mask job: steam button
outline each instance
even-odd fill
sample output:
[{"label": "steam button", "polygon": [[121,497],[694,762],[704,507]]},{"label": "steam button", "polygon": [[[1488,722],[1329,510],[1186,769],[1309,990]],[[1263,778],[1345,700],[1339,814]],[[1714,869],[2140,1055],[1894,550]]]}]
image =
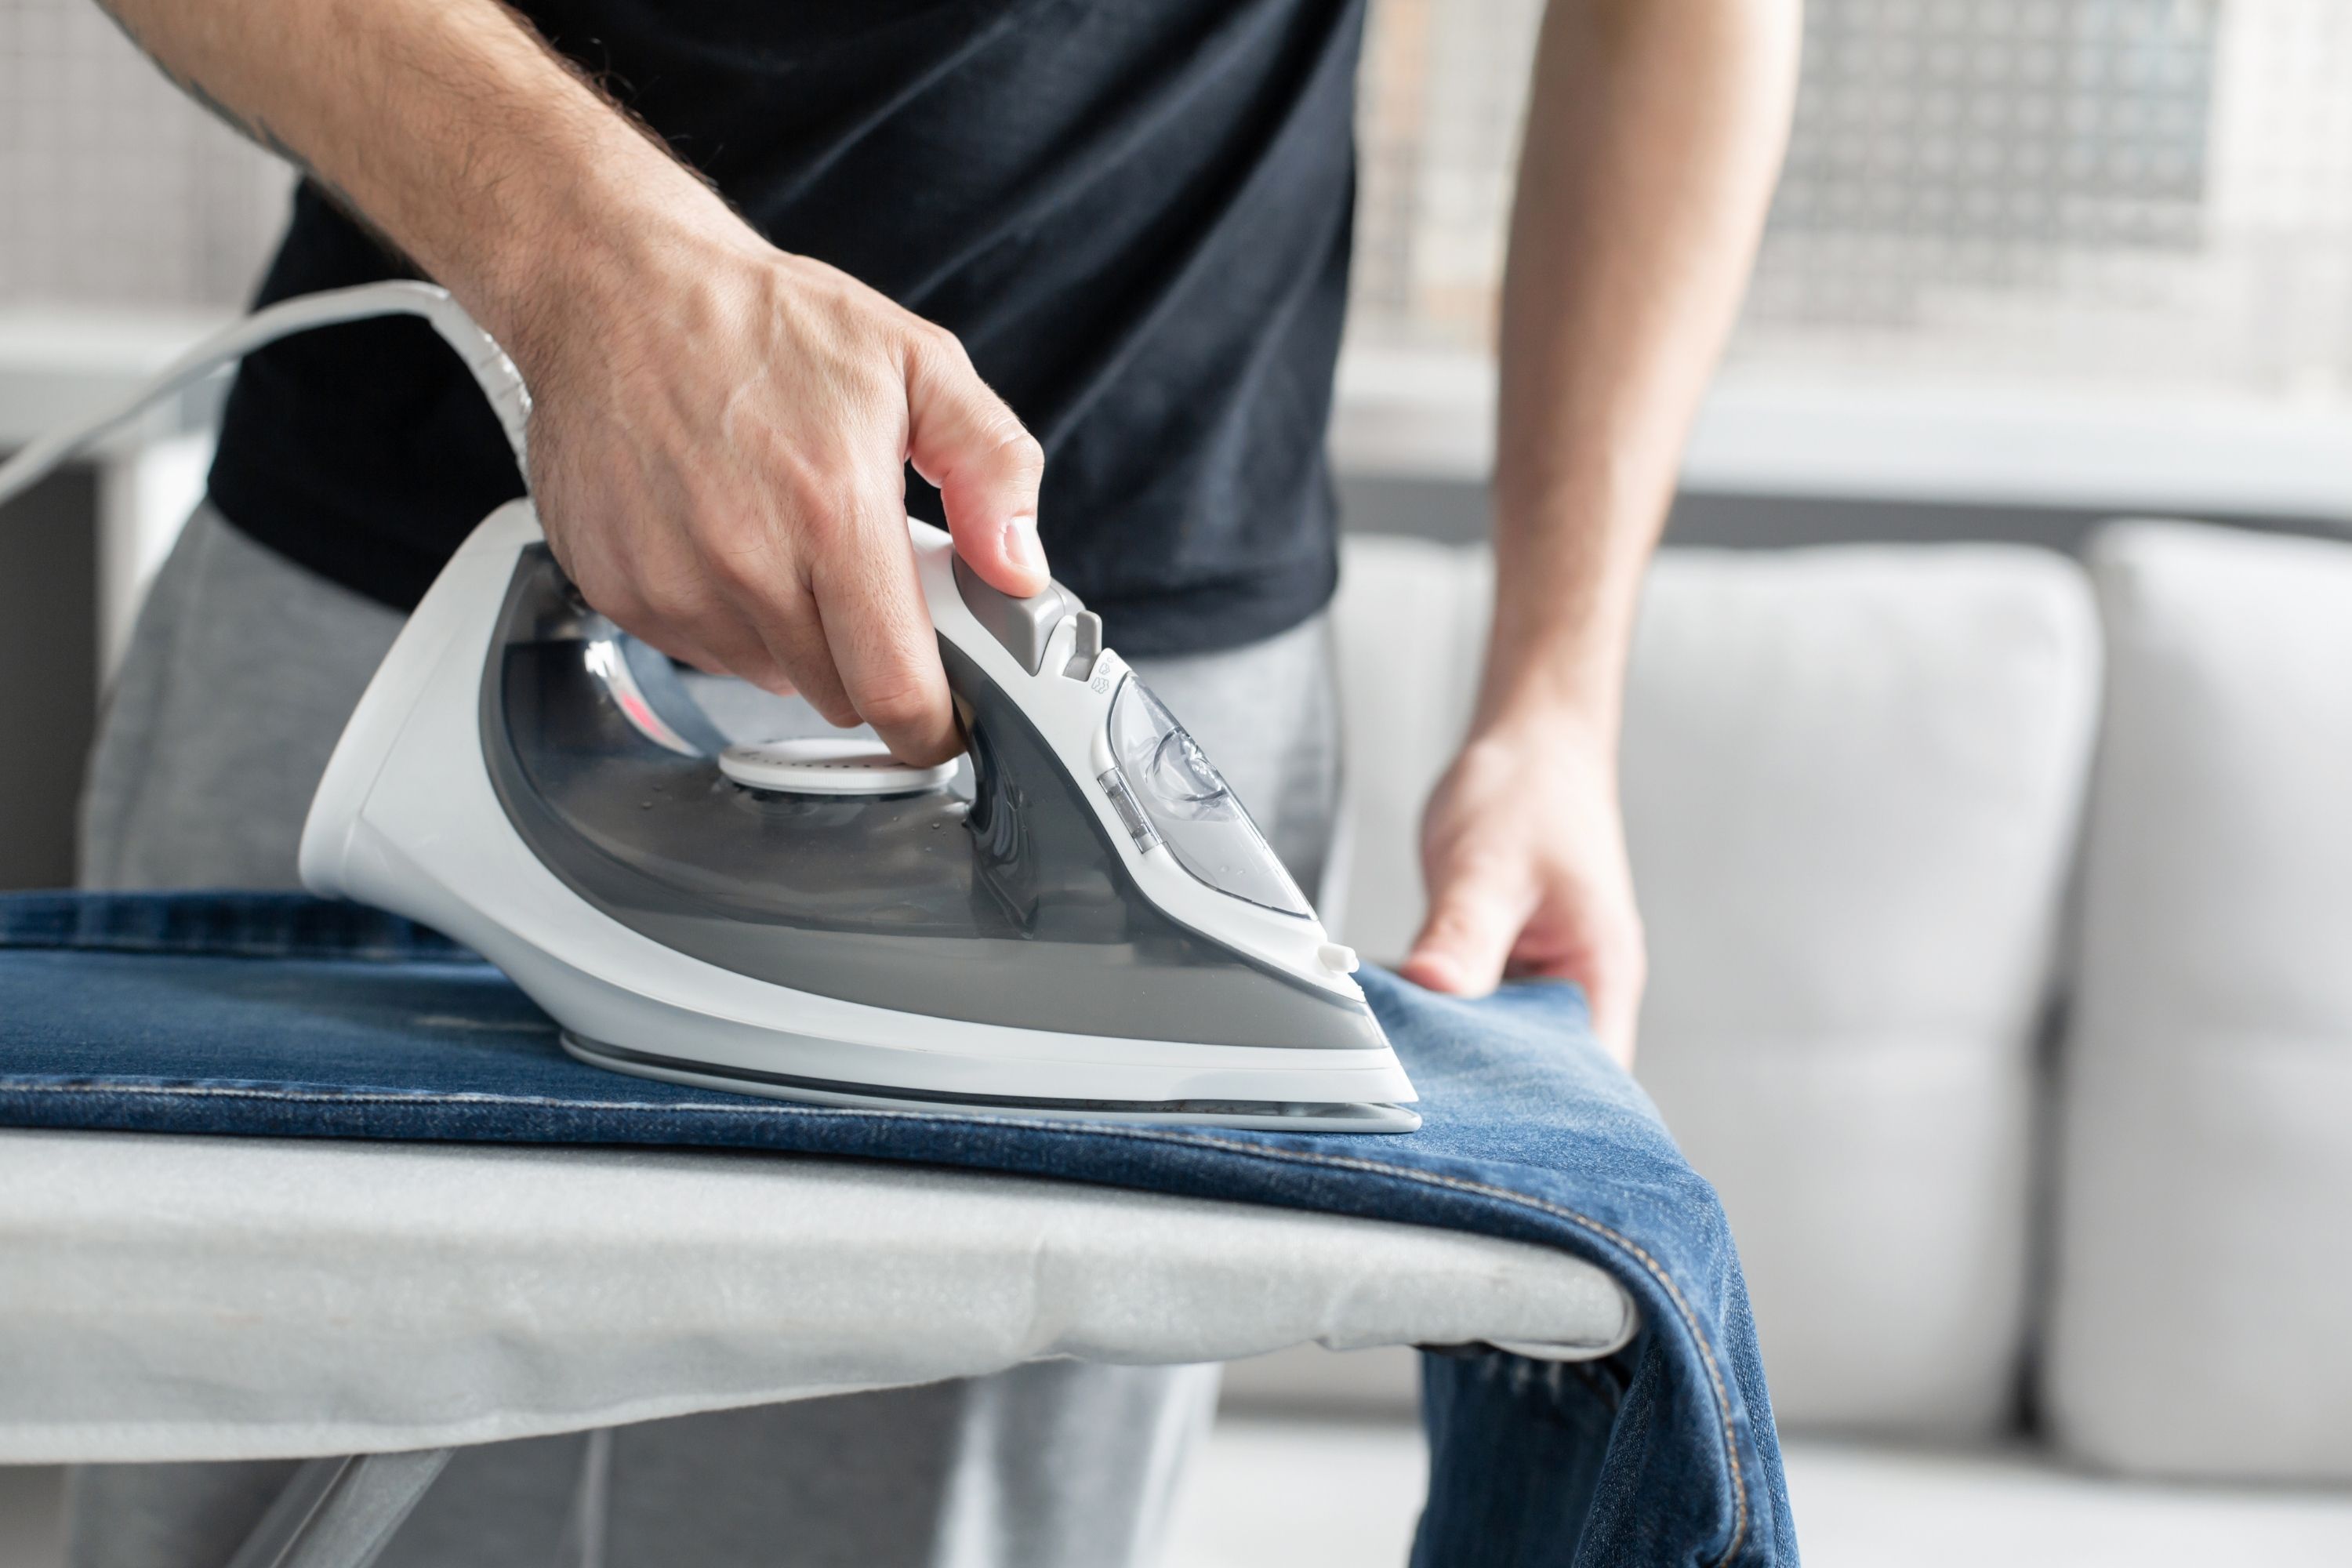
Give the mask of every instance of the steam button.
[{"label": "steam button", "polygon": [[988,585],[959,557],[953,561],[953,573],[961,598],[978,622],[1032,675],[1040,671],[1048,639],[1063,620],[1084,608],[1074,594],[1054,581],[1037,595],[1020,599]]}]

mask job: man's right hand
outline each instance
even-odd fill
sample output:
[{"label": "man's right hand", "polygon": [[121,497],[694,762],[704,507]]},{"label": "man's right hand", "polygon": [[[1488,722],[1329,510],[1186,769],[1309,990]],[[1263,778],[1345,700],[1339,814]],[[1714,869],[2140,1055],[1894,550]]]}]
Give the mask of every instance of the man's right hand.
[{"label": "man's right hand", "polygon": [[1013,413],[981,380],[955,338],[835,269],[768,247],[730,216],[735,229],[620,268],[520,316],[527,324],[511,349],[532,393],[531,485],[552,550],[589,603],[645,641],[698,667],[803,696],[834,724],[870,723],[900,759],[924,764],[951,757],[961,746],[909,545],[903,490],[906,462],[940,489],[958,552],[990,584],[1018,596],[1038,592],[1047,580],[1035,527],[1043,451]]},{"label": "man's right hand", "polygon": [[940,762],[959,745],[943,672],[915,574],[902,499],[906,462],[940,487],[958,552],[992,586],[1026,595],[1046,583],[1035,527],[1042,451],[948,334],[833,268],[775,250],[496,0],[100,0],[128,31],[191,93],[310,174],[445,285],[513,356],[534,396],[531,483],[551,546],[592,605],[670,655],[773,689],[795,688],[836,724],[867,721],[905,761]]}]

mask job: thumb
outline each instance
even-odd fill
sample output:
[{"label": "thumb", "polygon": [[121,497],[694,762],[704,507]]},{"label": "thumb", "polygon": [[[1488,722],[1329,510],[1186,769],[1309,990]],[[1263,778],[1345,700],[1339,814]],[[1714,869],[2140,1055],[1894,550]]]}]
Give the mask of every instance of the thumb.
[{"label": "thumb", "polygon": [[1509,952],[1532,910],[1532,899],[1482,879],[1454,875],[1433,887],[1431,910],[1399,973],[1429,989],[1465,995],[1485,995],[1497,985]]},{"label": "thumb", "polygon": [[1004,593],[1025,598],[1045,589],[1048,572],[1036,531],[1038,495],[1044,467],[1043,449],[1013,412],[982,380],[954,336],[937,330],[918,341],[908,361],[909,462],[940,490],[957,552],[986,583]]}]

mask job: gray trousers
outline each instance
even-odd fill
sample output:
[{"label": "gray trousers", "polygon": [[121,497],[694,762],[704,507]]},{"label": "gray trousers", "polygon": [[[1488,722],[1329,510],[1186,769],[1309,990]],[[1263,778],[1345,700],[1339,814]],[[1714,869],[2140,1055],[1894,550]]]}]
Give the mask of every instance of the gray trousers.
[{"label": "gray trousers", "polygon": [[[597,1563],[614,1567],[852,1564],[868,1568],[1111,1568],[1154,1561],[1175,1479],[1214,1406],[1215,1367],[1126,1368],[1049,1361],[984,1378],[637,1425],[604,1433],[486,1446],[459,1453],[380,1561],[387,1568]],[[81,821],[82,882],[90,888],[292,887],[301,820],[342,725],[401,625],[397,615],[305,572],[236,531],[207,509],[197,512],[157,578],[102,721]],[[1328,631],[1319,620],[1250,649],[1136,665],[1228,776],[1305,888],[1318,887],[1333,816],[1338,751]],[[86,1467],[74,1478],[69,1561],[79,1568],[211,1568],[225,1562],[292,1471],[291,1462]]]}]

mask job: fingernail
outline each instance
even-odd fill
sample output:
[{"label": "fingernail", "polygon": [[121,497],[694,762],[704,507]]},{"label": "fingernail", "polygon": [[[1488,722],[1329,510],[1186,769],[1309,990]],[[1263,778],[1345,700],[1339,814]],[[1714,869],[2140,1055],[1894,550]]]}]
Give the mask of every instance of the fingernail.
[{"label": "fingernail", "polygon": [[1013,564],[1024,570],[1043,574],[1046,572],[1045,557],[1036,531],[1036,518],[1024,514],[1010,520],[1004,527],[1004,548],[1007,560]]}]

